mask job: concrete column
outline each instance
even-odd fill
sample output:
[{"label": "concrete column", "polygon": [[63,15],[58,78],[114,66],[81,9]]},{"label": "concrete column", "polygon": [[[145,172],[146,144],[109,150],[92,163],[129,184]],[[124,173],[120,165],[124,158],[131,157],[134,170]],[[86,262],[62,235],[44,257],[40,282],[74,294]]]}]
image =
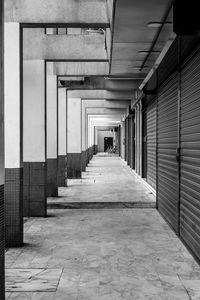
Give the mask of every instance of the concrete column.
[{"label": "concrete column", "polygon": [[0,283],[1,281],[0,288],[0,299],[4,300],[5,298],[5,288],[4,259],[4,248],[5,244],[4,225],[4,171],[4,98],[3,100],[4,92],[4,85],[3,80],[4,76],[3,71],[3,50],[4,46],[3,35],[4,28],[3,24],[3,1],[1,1],[0,4],[0,221],[1,219],[0,226]]},{"label": "concrete column", "polygon": [[114,133],[114,144],[113,142],[114,145],[113,146],[115,147],[117,155],[118,153],[119,155],[119,128],[117,132],[116,129],[117,131],[117,126],[114,130],[113,135]]},{"label": "concrete column", "polygon": [[79,98],[72,98],[68,97],[67,102],[67,172],[68,178],[81,178],[81,173],[82,169],[81,162],[81,153],[82,149],[81,142],[81,99]]},{"label": "concrete column", "polygon": [[94,154],[97,154],[98,150],[97,137],[97,133],[96,126],[94,126]]},{"label": "concrete column", "polygon": [[67,174],[67,99],[66,90],[65,88],[61,88],[59,89],[58,90],[58,186],[62,187],[66,186]]},{"label": "concrete column", "polygon": [[22,159],[22,150],[20,146],[22,141],[22,124],[20,120],[21,114],[20,87],[20,43],[19,39],[20,35],[20,28],[18,23],[5,23],[5,49],[4,53],[5,83],[5,154],[5,198],[6,220],[6,246],[20,246],[23,242],[23,189],[22,182],[23,178]]},{"label": "concrete column", "polygon": [[91,121],[88,115],[87,116],[87,137],[88,153],[88,164],[89,162],[90,161],[92,156],[91,153],[92,144],[91,139],[92,134],[91,129],[92,131],[91,126]]},{"label": "concrete column", "polygon": [[94,152],[94,145],[93,147],[94,139],[94,132],[93,134],[94,126],[93,127],[92,122],[90,117],[87,113],[86,115],[86,135],[87,151],[87,163],[90,163],[88,162],[92,159]]},{"label": "concrete column", "polygon": [[45,134],[46,130],[45,111],[45,63],[41,60],[36,61],[24,61],[23,80],[23,125],[24,125],[23,129],[24,173],[24,200],[26,208],[25,212],[27,216],[46,216],[46,149]]},{"label": "concrete column", "polygon": [[82,100],[82,110],[81,114],[82,118],[82,171],[85,171],[86,170],[87,162],[87,155],[86,138],[86,115],[85,100]]},{"label": "concrete column", "polygon": [[98,128],[99,127],[95,126],[95,154],[99,153],[98,152]]},{"label": "concrete column", "polygon": [[58,161],[58,151],[57,128],[58,101],[57,96],[57,76],[53,76],[47,75],[46,82],[46,94],[47,98],[46,103],[46,107],[47,129],[46,140],[47,148],[47,162],[46,160],[47,168],[47,197],[54,197],[58,196],[58,185],[57,181]]}]

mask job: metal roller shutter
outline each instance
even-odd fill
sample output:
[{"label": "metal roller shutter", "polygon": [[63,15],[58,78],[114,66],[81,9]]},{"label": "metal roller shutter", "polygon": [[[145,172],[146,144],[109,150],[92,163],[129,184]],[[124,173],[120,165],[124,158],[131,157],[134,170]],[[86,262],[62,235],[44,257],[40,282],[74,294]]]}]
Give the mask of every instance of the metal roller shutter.
[{"label": "metal roller shutter", "polygon": [[142,178],[146,178],[147,176],[147,109],[146,105],[143,104],[142,109]]},{"label": "metal roller shutter", "polygon": [[186,65],[183,69],[181,75],[181,164],[180,169],[181,173],[180,192],[180,234],[185,243],[189,246],[196,256],[200,259],[200,50]]},{"label": "metal roller shutter", "polygon": [[132,150],[131,135],[131,115],[129,115],[128,118],[128,165],[131,166],[131,154]]},{"label": "metal roller shutter", "polygon": [[132,117],[132,121],[131,136],[132,145],[131,160],[131,168],[134,169],[135,169],[135,114],[133,114]]},{"label": "metal roller shutter", "polygon": [[118,144],[118,148],[119,156],[121,156],[121,126],[117,127],[120,129],[118,129],[119,131],[119,135]]},{"label": "metal roller shutter", "polygon": [[176,154],[178,138],[178,77],[176,73],[167,80],[160,88],[158,92],[158,117],[157,121],[158,131],[158,141],[157,139],[158,147],[158,156],[157,160],[158,166],[158,176],[157,189],[158,209],[160,212],[176,232],[178,233],[179,229],[179,209],[178,205],[179,201],[178,196],[178,163],[176,159]]},{"label": "metal roller shutter", "polygon": [[147,181],[155,190],[156,188],[156,103],[155,99],[148,105],[147,110]]},{"label": "metal roller shutter", "polygon": [[128,118],[126,118],[125,121],[125,161],[128,162]]}]

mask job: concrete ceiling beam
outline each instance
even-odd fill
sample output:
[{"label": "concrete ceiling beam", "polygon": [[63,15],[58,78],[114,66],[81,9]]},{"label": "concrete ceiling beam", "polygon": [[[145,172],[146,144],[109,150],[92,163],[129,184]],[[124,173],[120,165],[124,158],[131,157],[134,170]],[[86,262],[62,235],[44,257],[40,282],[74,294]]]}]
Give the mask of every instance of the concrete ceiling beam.
[{"label": "concrete ceiling beam", "polygon": [[59,79],[60,83],[60,87],[61,86],[73,89],[100,89],[104,89],[110,91],[130,91],[134,92],[142,82],[141,80],[129,79],[122,79],[117,80],[107,77],[102,77],[93,76],[89,77],[84,77],[79,79],[78,81],[76,77],[74,81],[72,77],[68,79],[65,77],[64,81],[61,76]]},{"label": "concrete ceiling beam", "polygon": [[51,64],[51,68],[48,72],[49,75],[55,75],[62,76],[60,75],[69,76],[86,76],[95,75],[102,76],[100,75],[107,76],[109,72],[109,65],[108,61],[100,61],[96,60],[97,61],[70,61],[64,62],[66,61],[58,62],[49,62],[48,65]]},{"label": "concrete ceiling beam", "polygon": [[113,108],[86,108],[86,113],[89,114],[98,114],[96,115],[101,114],[101,115],[103,114],[107,114],[107,115],[111,114],[115,115],[119,115],[123,114],[126,110],[126,108],[123,109],[119,108],[121,109]]},{"label": "concrete ceiling beam", "polygon": [[74,91],[70,91],[70,98],[80,98],[89,100],[90,99],[95,100],[93,99],[99,100],[97,99],[115,100],[119,100],[124,101],[131,100],[133,97],[133,93],[131,92],[124,92],[126,91],[120,92],[112,92],[104,90],[72,90]]},{"label": "concrete ceiling beam", "polygon": [[45,34],[44,28],[23,28],[23,56],[25,60],[46,59],[85,59],[107,59],[107,55],[105,47],[105,36],[100,34],[78,35],[70,35],[64,34],[60,35],[54,34]]},{"label": "concrete ceiling beam", "polygon": [[107,2],[106,0],[53,0],[33,0],[35,1],[27,0],[5,0],[5,22],[30,23],[108,23]]},{"label": "concrete ceiling beam", "polygon": [[121,100],[113,101],[103,100],[105,99],[101,100],[82,100],[82,103],[83,107],[93,107],[110,108],[125,108],[129,106],[130,105],[130,101],[119,101]]}]

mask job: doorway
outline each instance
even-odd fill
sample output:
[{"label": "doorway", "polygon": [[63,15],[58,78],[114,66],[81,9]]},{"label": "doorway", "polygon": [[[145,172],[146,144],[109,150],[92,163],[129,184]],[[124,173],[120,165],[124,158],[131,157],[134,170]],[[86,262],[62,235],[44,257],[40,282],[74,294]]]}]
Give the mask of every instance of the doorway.
[{"label": "doorway", "polygon": [[104,137],[104,152],[106,152],[109,148],[113,148],[113,137]]}]

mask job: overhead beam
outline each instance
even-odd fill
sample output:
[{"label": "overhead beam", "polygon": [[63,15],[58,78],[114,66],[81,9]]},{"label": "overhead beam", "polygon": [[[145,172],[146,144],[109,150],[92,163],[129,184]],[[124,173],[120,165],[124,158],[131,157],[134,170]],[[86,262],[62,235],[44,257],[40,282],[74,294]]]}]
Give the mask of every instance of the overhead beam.
[{"label": "overhead beam", "polygon": [[72,60],[73,59],[100,59],[107,60],[107,54],[105,48],[105,36],[98,34],[81,35],[53,34],[45,34],[44,28],[23,28],[23,58],[26,60],[45,59],[43,60],[50,59],[52,60],[57,59],[61,59],[63,60],[68,59]]},{"label": "overhead beam", "polygon": [[106,0],[66,0],[33,0],[35,1],[27,0],[5,0],[5,22],[32,23],[108,23],[107,4]]},{"label": "overhead beam", "polygon": [[123,114],[126,110],[126,108],[122,108],[116,109],[118,108],[87,108],[86,106],[86,113],[89,114],[106,115],[106,114],[109,115],[109,114],[118,115]]},{"label": "overhead beam", "polygon": [[73,76],[68,79],[65,76],[63,80],[62,77],[59,77],[59,83],[60,87],[64,87],[76,90],[77,89],[103,89],[111,91],[130,91],[134,92],[138,87],[138,86],[141,82],[142,81],[132,79],[114,80],[110,78],[97,76],[93,76],[91,77],[88,76],[84,77],[80,77],[79,81],[77,77],[73,80]]},{"label": "overhead beam", "polygon": [[130,101],[119,101],[121,100],[113,101],[109,101],[104,99],[100,100],[87,100],[83,99],[82,102],[83,107],[89,107],[93,108],[97,107],[106,108],[125,108],[129,106],[130,105]]},{"label": "overhead beam", "polygon": [[52,70],[48,72],[52,72],[52,75],[65,76],[82,76],[99,75],[106,76],[108,75],[109,67],[108,62],[107,60],[103,61],[95,60],[91,61],[87,60],[89,61],[66,61],[58,62],[60,61],[52,62],[48,62],[48,65],[51,64],[50,70]]},{"label": "overhead beam", "polygon": [[133,93],[131,92],[114,92],[103,90],[77,90],[73,91],[70,91],[70,97],[73,98],[80,98],[89,100],[90,99],[94,100],[94,99],[98,100],[97,99],[118,100],[126,100],[124,101],[131,100],[133,97]]}]

